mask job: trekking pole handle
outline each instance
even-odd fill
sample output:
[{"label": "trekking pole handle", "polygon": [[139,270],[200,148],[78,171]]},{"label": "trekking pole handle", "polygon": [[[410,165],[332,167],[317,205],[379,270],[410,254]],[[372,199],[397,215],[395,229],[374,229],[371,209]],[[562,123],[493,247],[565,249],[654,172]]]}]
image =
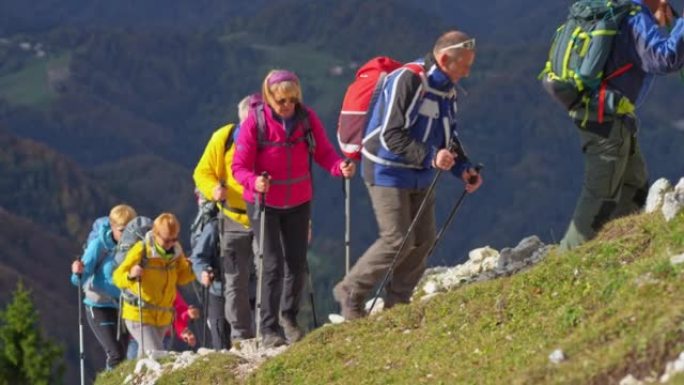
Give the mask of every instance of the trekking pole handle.
[{"label": "trekking pole handle", "polygon": [[213,267],[209,266],[210,267],[205,268],[204,272],[205,272],[208,274],[210,283],[213,282],[214,278],[214,274]]},{"label": "trekking pole handle", "polygon": [[[82,272],[84,268],[82,260],[82,255],[78,254],[75,261],[76,262],[80,263],[81,267],[81,272],[79,273],[74,273],[77,277],[79,281],[79,283],[82,279]],[[73,266],[73,263],[72,264]]]},{"label": "trekking pole handle", "polygon": [[[264,210],[265,208],[265,197],[266,193],[265,192],[261,192],[260,195],[260,210]],[[269,180],[270,176],[267,171],[262,171],[260,175],[260,176],[265,178]]]},{"label": "trekking pole handle", "polygon": [[[477,173],[479,175],[484,168],[484,166],[482,163],[478,163],[474,168],[474,169]],[[477,175],[475,175],[470,177],[468,182],[471,183],[471,184],[476,182],[477,180]]]}]

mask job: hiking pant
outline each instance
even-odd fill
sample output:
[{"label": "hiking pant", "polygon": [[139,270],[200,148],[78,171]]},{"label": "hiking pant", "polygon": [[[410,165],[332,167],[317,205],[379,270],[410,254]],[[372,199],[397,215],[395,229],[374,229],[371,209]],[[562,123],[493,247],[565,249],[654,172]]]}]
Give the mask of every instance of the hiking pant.
[{"label": "hiking pant", "polygon": [[[280,209],[265,207],[265,225],[263,265],[261,293],[261,327],[263,334],[280,334],[279,315],[295,324],[307,278],[307,253],[309,224],[311,211],[309,202],[292,208]],[[262,236],[258,217],[259,213],[255,211],[254,205],[248,203],[248,209],[256,239]]]},{"label": "hiking pant", "polygon": [[[223,281],[223,292],[225,299],[225,313],[224,317],[231,325],[232,338],[241,339],[254,338],[254,331],[250,305],[249,284],[250,270],[253,265],[252,240],[252,231],[233,231],[231,226],[223,225],[224,229],[220,241]],[[221,220],[225,222],[233,222],[222,215]]]},{"label": "hiking pant", "polygon": [[85,306],[86,312],[86,319],[97,340],[104,350],[106,357],[106,369],[109,370],[113,368],[126,358],[126,350],[129,337],[125,332],[121,333],[120,340],[117,340],[118,308],[101,307]]},{"label": "hiking pant", "polygon": [[142,324],[142,329],[139,321],[125,320],[125,324],[130,334],[138,343],[138,348],[137,357],[140,358],[144,356],[143,348],[141,341],[141,336],[143,339],[145,351],[164,351],[164,346],[163,341],[166,333],[169,329],[171,325],[163,326],[157,326],[146,324]]},{"label": "hiking pant", "polygon": [[225,314],[225,301],[223,297],[214,295],[210,293],[208,297],[207,321],[211,339],[211,348],[217,350],[226,349],[230,349],[231,345],[230,335],[231,329],[230,324],[226,321]]},{"label": "hiking pant", "polygon": [[[427,193],[427,189],[404,189],[387,187],[367,185],[379,230],[379,237],[359,259],[342,282],[353,293],[353,297],[363,299],[382,279],[390,267],[408,229]],[[385,304],[390,307],[397,303],[408,303],[415,287],[426,269],[427,252],[435,238],[435,197],[433,192],[427,199],[423,213],[414,226],[412,233],[408,235],[405,246],[399,256],[385,288],[386,293]]]},{"label": "hiking pant", "polygon": [[603,225],[609,220],[636,212],[644,205],[648,192],[648,177],[645,163],[636,136],[636,121],[632,116],[622,116],[614,121],[601,124],[588,122],[588,128],[579,130],[585,168],[583,186],[570,224],[560,245],[563,250],[572,249],[593,238]]}]

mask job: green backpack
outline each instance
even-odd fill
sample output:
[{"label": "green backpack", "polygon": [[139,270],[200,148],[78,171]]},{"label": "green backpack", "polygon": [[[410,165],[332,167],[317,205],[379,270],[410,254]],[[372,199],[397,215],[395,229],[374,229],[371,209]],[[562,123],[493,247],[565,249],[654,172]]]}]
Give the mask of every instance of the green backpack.
[{"label": "green backpack", "polygon": [[621,22],[629,15],[638,12],[639,7],[630,0],[579,0],[571,5],[567,21],[556,30],[545,67],[539,77],[545,90],[558,102],[568,110],[573,118],[581,121],[581,125],[585,127],[587,120],[596,120],[602,123],[606,112],[616,112],[623,113],[633,111],[633,107],[627,98],[621,96],[615,91],[606,90],[607,80],[622,75],[633,66],[629,63],[608,75],[604,75],[604,67],[612,49],[614,36],[618,33]]}]

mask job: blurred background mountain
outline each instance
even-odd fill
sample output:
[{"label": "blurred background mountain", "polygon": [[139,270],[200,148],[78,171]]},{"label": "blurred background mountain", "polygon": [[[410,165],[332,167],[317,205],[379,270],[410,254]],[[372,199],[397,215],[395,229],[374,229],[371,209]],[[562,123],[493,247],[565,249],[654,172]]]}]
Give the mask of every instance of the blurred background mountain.
[{"label": "blurred background mountain", "polygon": [[[76,290],[68,283],[69,265],[79,250],[93,219],[106,213],[115,202],[130,202],[142,215],[155,216],[162,211],[174,211],[181,219],[186,233],[195,210],[191,172],[213,130],[229,121],[236,122],[236,103],[245,95],[258,90],[269,68],[289,68],[302,78],[304,100],[320,114],[332,141],[342,97],[358,66],[375,55],[388,55],[407,61],[424,55],[441,32],[454,26],[477,37],[478,56],[470,78],[464,81],[459,104],[461,137],[472,159],[485,163],[485,186],[468,199],[444,240],[430,260],[430,264],[454,264],[464,259],[469,249],[486,244],[498,248],[516,244],[524,235],[537,234],[550,244],[562,237],[581,186],[583,166],[575,128],[562,110],[547,98],[535,78],[545,63],[550,36],[562,19],[570,2],[507,1],[387,0],[368,1],[242,0],[199,0],[194,2],[146,0],[110,2],[95,0],[3,0],[0,4],[0,262],[0,304],[8,302],[11,290],[19,278],[34,291],[46,331],[65,345],[68,367],[66,383],[76,383],[77,352]],[[677,178],[684,166],[684,114],[676,102],[684,86],[676,75],[660,79],[639,114],[643,121],[640,136],[652,177]],[[341,182],[315,170],[314,239],[310,254],[319,318],[335,309],[329,289],[343,274],[343,199]],[[377,236],[376,224],[361,179],[353,180],[352,255],[354,261]],[[438,191],[438,225],[462,189],[459,181],[444,179]],[[103,367],[103,358],[91,334],[87,334],[89,369]]]}]

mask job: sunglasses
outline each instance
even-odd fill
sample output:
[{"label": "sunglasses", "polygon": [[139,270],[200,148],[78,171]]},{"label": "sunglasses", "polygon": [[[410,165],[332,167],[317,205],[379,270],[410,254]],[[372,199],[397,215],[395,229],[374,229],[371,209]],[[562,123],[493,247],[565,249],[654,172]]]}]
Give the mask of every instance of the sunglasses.
[{"label": "sunglasses", "polygon": [[275,101],[279,106],[283,106],[286,104],[296,104],[299,102],[298,98],[292,97],[288,98],[283,98],[275,100]]},{"label": "sunglasses", "polygon": [[462,48],[470,50],[474,50],[476,46],[475,40],[476,39],[472,38],[462,42],[451,45],[440,49],[440,52],[442,52],[454,49]]}]

